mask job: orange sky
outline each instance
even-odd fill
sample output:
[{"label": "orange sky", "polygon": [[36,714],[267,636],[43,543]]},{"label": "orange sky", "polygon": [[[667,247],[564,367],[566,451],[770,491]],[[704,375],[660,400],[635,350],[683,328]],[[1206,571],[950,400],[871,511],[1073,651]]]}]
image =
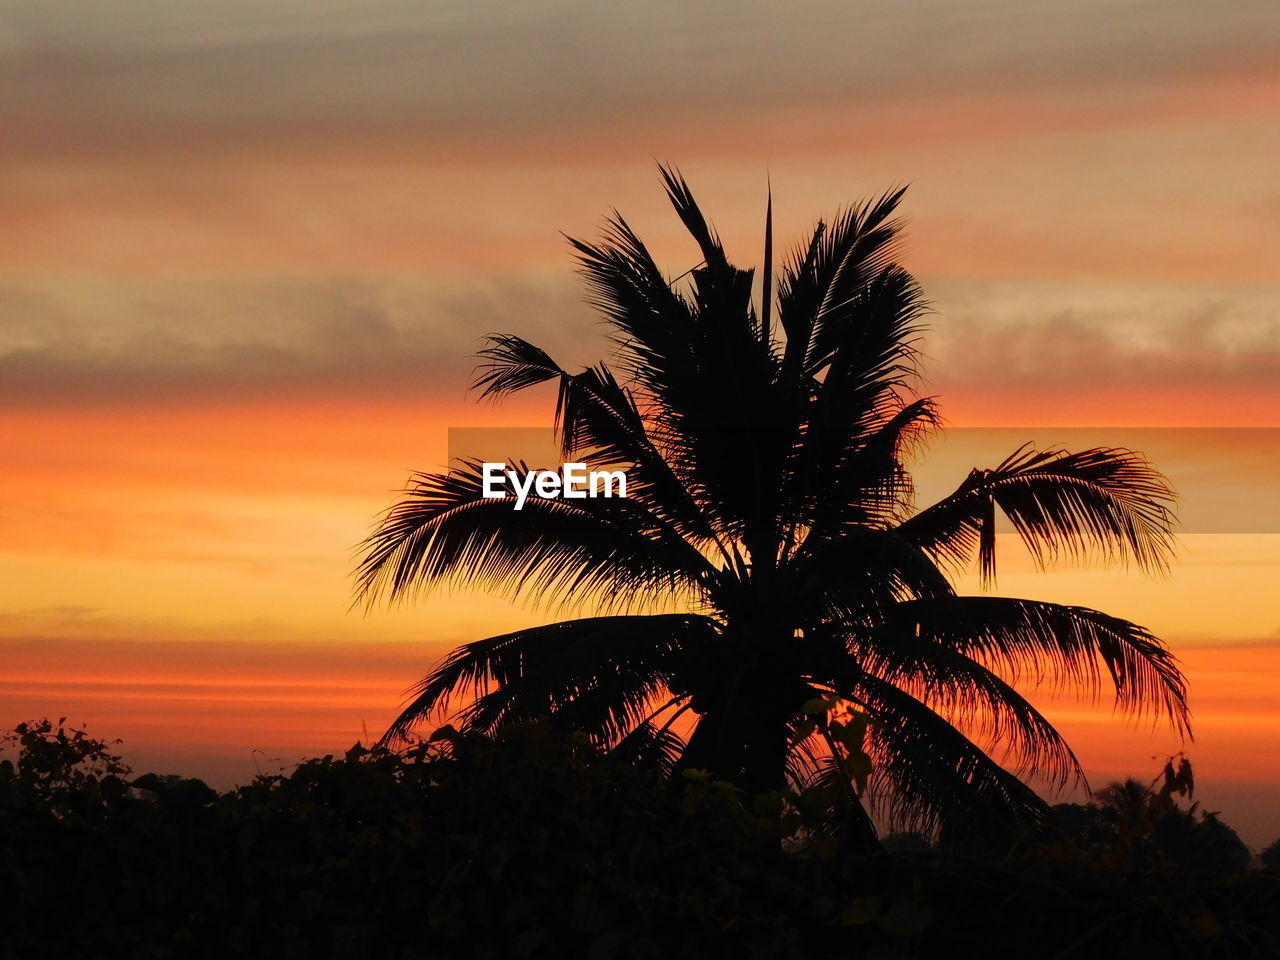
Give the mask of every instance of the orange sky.
[{"label": "orange sky", "polygon": [[[694,260],[659,195],[652,158],[677,160],[740,261],[757,261],[766,170],[782,237],[851,199],[908,181],[908,260],[934,302],[927,382],[955,426],[1280,427],[1280,199],[1273,168],[1280,149],[1280,20],[1273,4],[1242,2],[1206,21],[1199,3],[1049,3],[975,12],[940,2],[862,11],[837,3],[653,5],[631,11],[546,2],[443,8],[384,0],[361,6],[232,0],[216,5],[131,0],[97,12],[19,0],[0,21],[0,446],[0,726],[47,713],[84,721],[100,735],[124,737],[137,760],[234,782],[274,759],[339,748],[386,723],[405,688],[449,645],[547,615],[465,595],[367,617],[348,611],[352,549],[410,469],[441,466],[449,426],[543,424],[539,398],[494,411],[464,396],[478,338],[494,330],[521,333],[573,363],[594,360],[607,348],[580,296],[560,231],[589,235],[617,205],[677,274]],[[1184,491],[1183,559],[1167,582],[1089,569],[1035,574],[1016,556],[1002,571],[1000,591],[1090,604],[1156,628],[1183,658],[1192,682],[1198,741],[1189,748],[1207,798],[1256,845],[1280,836],[1280,693],[1276,441],[1203,431],[1137,434]],[[1177,744],[1113,725],[1108,714],[1066,703],[1053,706],[1094,778],[1148,770]],[[986,441],[946,439],[924,487],[941,491]]]}]

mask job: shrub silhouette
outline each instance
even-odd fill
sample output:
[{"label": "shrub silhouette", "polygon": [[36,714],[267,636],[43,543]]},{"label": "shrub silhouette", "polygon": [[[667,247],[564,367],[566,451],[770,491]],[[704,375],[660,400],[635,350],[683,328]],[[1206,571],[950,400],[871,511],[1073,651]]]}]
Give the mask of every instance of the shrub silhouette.
[{"label": "shrub silhouette", "polygon": [[[1100,860],[1072,859],[1030,837],[997,859],[949,856],[912,847],[900,853],[862,853],[824,837],[785,848],[777,841],[800,827],[796,812],[779,805],[749,806],[734,786],[697,772],[666,780],[657,770],[599,757],[587,739],[537,724],[509,726],[492,739],[449,730],[399,751],[355,747],[220,795],[191,780],[107,770],[96,762],[108,744],[49,729],[26,743],[42,760],[0,764],[0,899],[6,910],[0,958],[235,957],[377,958],[611,957],[641,960],[721,956],[809,958],[963,955],[1088,957],[1111,956],[1271,956],[1279,936],[1280,877],[1262,870],[1222,875],[1187,870],[1174,860],[1134,873],[1117,872]],[[53,764],[70,773],[53,791],[41,772]],[[68,815],[65,797],[89,798]],[[126,789],[101,789],[116,777]]]},{"label": "shrub silhouette", "polygon": [[1276,840],[1263,850],[1259,857],[1260,864],[1263,868],[1271,871],[1280,873],[1280,840]]},{"label": "shrub silhouette", "polygon": [[[1047,825],[1046,836],[1074,848],[1074,855],[1091,860],[1123,876],[1162,870],[1219,877],[1231,876],[1249,868],[1253,857],[1238,836],[1215,812],[1201,810],[1198,803],[1192,802],[1194,787],[1191,764],[1184,756],[1170,760],[1158,778],[1148,785],[1133,778],[1109,785],[1095,794],[1095,802],[1086,805],[1064,804],[1055,807]],[[1185,809],[1178,801],[1186,801]]]}]

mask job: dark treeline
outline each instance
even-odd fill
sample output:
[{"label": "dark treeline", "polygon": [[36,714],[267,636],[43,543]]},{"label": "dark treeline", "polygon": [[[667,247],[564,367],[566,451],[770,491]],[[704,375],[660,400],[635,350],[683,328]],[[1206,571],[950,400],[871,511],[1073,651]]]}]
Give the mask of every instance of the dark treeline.
[{"label": "dark treeline", "polygon": [[1274,846],[1257,866],[1230,827],[1190,803],[1190,767],[1172,763],[1152,787],[1133,781],[1101,791],[1093,804],[1055,806],[1044,823],[1000,836],[890,834],[881,850],[856,849],[831,827],[829,799],[816,794],[766,795],[751,804],[732,786],[693,771],[669,780],[654,770],[593,756],[582,738],[531,725],[512,727],[495,738],[461,737],[448,729],[399,753],[355,747],[221,794],[194,779],[132,774],[103,742],[45,721],[17,726],[0,769],[0,900],[7,914],[0,954],[5,959],[119,957],[567,958],[1016,956],[1021,957],[1260,957],[1280,955],[1280,885]]}]

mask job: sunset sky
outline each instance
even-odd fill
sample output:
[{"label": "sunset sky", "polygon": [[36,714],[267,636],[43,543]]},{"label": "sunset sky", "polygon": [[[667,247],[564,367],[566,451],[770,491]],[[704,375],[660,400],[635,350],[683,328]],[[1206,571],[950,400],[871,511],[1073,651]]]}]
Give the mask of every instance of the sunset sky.
[{"label": "sunset sky", "polygon": [[[48,714],[118,738],[136,764],[205,776],[222,786],[382,731],[408,688],[449,646],[553,615],[466,593],[369,615],[350,610],[354,547],[412,470],[444,466],[449,427],[546,425],[553,399],[542,393],[499,408],[478,405],[466,391],[481,336],[517,332],[571,364],[597,360],[608,347],[582,296],[562,233],[591,237],[616,206],[676,275],[698,259],[661,196],[654,160],[677,162],[741,265],[758,263],[766,183],[771,182],[778,237],[794,238],[842,204],[906,182],[907,260],[933,302],[926,383],[954,427],[1020,428],[943,437],[921,487],[937,494],[1026,440],[1074,444],[1090,432],[1147,451],[1183,492],[1181,559],[1167,580],[1085,567],[1038,574],[1012,550],[998,592],[1092,605],[1154,628],[1181,657],[1191,681],[1199,793],[1256,847],[1280,836],[1280,447],[1280,426],[1280,8],[1273,1],[960,3],[641,3],[379,0],[121,0],[107,5],[0,0],[0,664],[0,727]],[[1120,774],[1154,775],[1177,738],[1127,726],[1103,707],[1049,702],[1097,786]]]}]

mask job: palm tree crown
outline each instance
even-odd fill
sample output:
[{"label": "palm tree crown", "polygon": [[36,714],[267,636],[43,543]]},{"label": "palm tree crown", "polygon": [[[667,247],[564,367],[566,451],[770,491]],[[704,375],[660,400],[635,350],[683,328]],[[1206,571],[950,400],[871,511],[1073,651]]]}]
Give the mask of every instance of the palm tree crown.
[{"label": "palm tree crown", "polygon": [[[934,401],[915,393],[916,341],[925,305],[915,279],[894,260],[901,189],[851,208],[817,227],[773,275],[769,205],[760,308],[753,305],[753,272],[734,267],[678,172],[662,168],[665,192],[702,253],[698,266],[671,281],[621,216],[613,216],[600,243],[571,240],[595,305],[615,331],[617,363],[568,372],[541,349],[514,335],[491,337],[476,383],[495,398],[547,382],[558,386],[556,433],[567,461],[627,466],[627,499],[530,499],[518,513],[507,500],[484,498],[478,462],[441,474],[418,474],[366,541],[357,581],[361,598],[404,597],[441,583],[462,581],[507,593],[596,606],[601,615],[533,627],[460,646],[425,678],[386,736],[402,737],[419,721],[461,702],[455,722],[480,732],[517,719],[549,716],[589,735],[603,748],[710,771],[754,791],[819,783],[879,802],[894,819],[934,828],[950,817],[1034,817],[1044,805],[1024,779],[1034,776],[1060,786],[1082,776],[1076,758],[1054,727],[1014,688],[1026,676],[1096,693],[1107,684],[1124,712],[1154,716],[1187,733],[1185,683],[1170,652],[1144,628],[1085,607],[956,592],[950,577],[975,561],[988,585],[995,575],[997,513],[1003,514],[1037,561],[1088,553],[1158,571],[1172,552],[1172,493],[1159,473],[1133,451],[1107,448],[1076,453],[1021,449],[992,469],[974,470],[941,502],[917,511],[904,456],[938,421]],[[864,750],[873,765],[869,791],[844,760]],[[826,723],[833,709],[861,723]]]}]

